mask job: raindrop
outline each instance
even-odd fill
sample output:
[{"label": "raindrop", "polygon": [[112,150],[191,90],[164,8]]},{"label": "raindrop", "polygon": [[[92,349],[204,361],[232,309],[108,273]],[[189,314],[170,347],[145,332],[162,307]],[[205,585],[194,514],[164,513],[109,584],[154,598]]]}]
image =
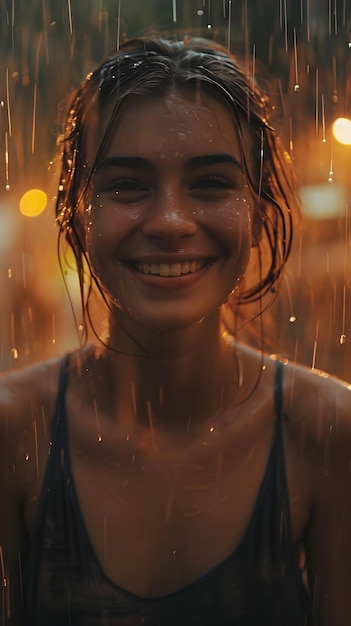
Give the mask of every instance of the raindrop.
[{"label": "raindrop", "polygon": [[172,4],[173,4],[172,8],[173,12],[173,22],[177,22],[177,9],[176,0],[172,0]]},{"label": "raindrop", "polygon": [[[6,93],[7,107],[8,127],[9,135],[11,138],[12,134],[12,129],[11,114],[10,99],[9,78],[9,71],[7,67],[6,70]],[[4,106],[4,104],[2,101],[2,106]]]},{"label": "raindrop", "polygon": [[228,47],[227,45],[228,50],[228,54],[230,53],[231,45],[231,22],[232,6],[232,2],[233,1],[229,0],[228,13]]},{"label": "raindrop", "polygon": [[294,90],[295,92],[299,91],[300,87],[299,85],[298,68],[298,62],[297,47],[297,43],[296,30],[294,27],[293,31],[294,41],[294,55],[295,75],[295,81]]},{"label": "raindrop", "polygon": [[8,138],[8,134],[6,130],[5,135],[5,172],[6,188],[8,191],[9,187],[9,153]]},{"label": "raindrop", "polygon": [[39,462],[38,443],[37,424],[36,420],[34,420],[34,430],[35,448],[36,466],[37,476],[39,476]]},{"label": "raindrop", "polygon": [[313,348],[313,353],[311,369],[313,370],[315,369],[316,357],[317,348],[319,329],[319,319],[317,319],[316,324],[315,338]]},{"label": "raindrop", "polygon": [[72,12],[71,5],[71,0],[67,0],[68,8],[69,27],[70,35],[72,39],[73,31]]},{"label": "raindrop", "polygon": [[100,442],[102,441],[102,437],[100,428],[99,417],[98,409],[96,399],[93,400],[94,409],[96,424],[98,435],[98,442]]},{"label": "raindrop", "polygon": [[52,314],[52,344],[56,344],[56,321],[55,314]]},{"label": "raindrop", "polygon": [[119,50],[120,46],[120,35],[121,17],[121,0],[119,0],[118,7],[117,27],[117,34],[116,49]]},{"label": "raindrop", "polygon": [[345,334],[341,334],[339,339],[339,343],[342,345],[346,343],[346,336]]}]

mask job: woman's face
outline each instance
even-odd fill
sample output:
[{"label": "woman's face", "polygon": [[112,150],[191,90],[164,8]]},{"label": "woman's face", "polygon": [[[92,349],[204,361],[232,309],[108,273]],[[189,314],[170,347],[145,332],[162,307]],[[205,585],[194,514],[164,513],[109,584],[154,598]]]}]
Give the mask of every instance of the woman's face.
[{"label": "woman's face", "polygon": [[[85,245],[93,272],[110,299],[126,314],[144,326],[159,330],[179,328],[191,325],[216,312],[238,286],[247,266],[251,245],[251,202],[242,171],[239,145],[233,119],[225,105],[205,95],[198,98],[187,93],[173,92],[164,97],[131,97],[126,100],[117,117],[109,140],[92,180],[89,202],[85,204]],[[87,160],[93,163],[102,132],[95,140],[89,140]]]}]

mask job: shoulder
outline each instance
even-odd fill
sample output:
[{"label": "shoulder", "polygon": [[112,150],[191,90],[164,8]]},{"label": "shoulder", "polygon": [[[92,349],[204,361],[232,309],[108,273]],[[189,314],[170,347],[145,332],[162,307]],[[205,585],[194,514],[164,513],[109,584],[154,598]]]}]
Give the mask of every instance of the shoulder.
[{"label": "shoulder", "polygon": [[342,467],[347,470],[351,461],[351,384],[341,380],[322,371],[305,367],[301,365],[287,363],[285,367],[284,404],[286,413],[294,431],[300,438],[300,448],[307,446],[310,452],[314,452],[317,458],[323,458],[324,474],[333,468]]},{"label": "shoulder", "polygon": [[258,386],[262,395],[273,399],[278,363],[282,363],[282,393],[285,430],[287,445],[298,449],[299,461],[305,461],[310,465],[315,464],[324,475],[330,468],[351,468],[351,384],[317,369],[311,369],[305,366],[291,361],[279,355],[269,355],[245,346],[240,346],[239,350],[244,360],[244,368],[249,372],[251,379],[258,380]]},{"label": "shoulder", "polygon": [[10,480],[20,479],[20,469],[26,460],[32,460],[26,464],[28,468],[33,464],[35,469],[35,463],[31,461],[38,457],[38,451],[42,445],[47,445],[50,429],[50,424],[54,410],[57,393],[59,374],[62,362],[62,356],[57,358],[32,365],[22,369],[0,374],[0,465],[1,477]]},{"label": "shoulder", "polygon": [[49,361],[44,361],[27,367],[23,369],[16,370],[9,372],[5,372],[0,375],[0,420],[3,421],[2,416],[11,414],[19,419],[23,416],[23,411],[30,412],[31,406],[46,402],[57,389],[57,380],[62,361],[62,357],[58,357]]}]

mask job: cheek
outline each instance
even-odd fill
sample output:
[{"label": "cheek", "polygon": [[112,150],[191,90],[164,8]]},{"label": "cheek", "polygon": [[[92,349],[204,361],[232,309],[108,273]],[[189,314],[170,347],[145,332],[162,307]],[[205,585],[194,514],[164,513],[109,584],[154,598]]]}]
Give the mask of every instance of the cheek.
[{"label": "cheek", "polygon": [[213,236],[217,238],[227,254],[231,256],[240,255],[245,253],[246,249],[250,250],[252,242],[252,222],[251,218],[252,212],[251,205],[246,197],[238,196],[235,201],[231,200],[224,203],[212,214],[210,210],[207,214],[207,222],[210,226]]}]

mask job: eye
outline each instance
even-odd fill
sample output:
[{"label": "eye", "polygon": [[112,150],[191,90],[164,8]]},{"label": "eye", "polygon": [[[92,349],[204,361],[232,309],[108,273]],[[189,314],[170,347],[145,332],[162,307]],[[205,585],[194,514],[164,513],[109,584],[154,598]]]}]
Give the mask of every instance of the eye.
[{"label": "eye", "polygon": [[112,195],[115,201],[126,202],[135,202],[140,200],[149,194],[149,188],[144,182],[137,179],[125,177],[127,178],[114,178],[104,184],[100,184],[100,194],[104,193],[109,195],[110,198]]},{"label": "eye", "polygon": [[203,177],[194,184],[192,185],[191,189],[234,189],[236,186],[233,181],[221,176],[217,175],[208,175]]},{"label": "eye", "polygon": [[113,181],[109,185],[109,191],[113,191],[117,194],[121,192],[144,192],[148,190],[144,183],[135,179],[129,178],[120,178],[122,179],[117,179]]}]

